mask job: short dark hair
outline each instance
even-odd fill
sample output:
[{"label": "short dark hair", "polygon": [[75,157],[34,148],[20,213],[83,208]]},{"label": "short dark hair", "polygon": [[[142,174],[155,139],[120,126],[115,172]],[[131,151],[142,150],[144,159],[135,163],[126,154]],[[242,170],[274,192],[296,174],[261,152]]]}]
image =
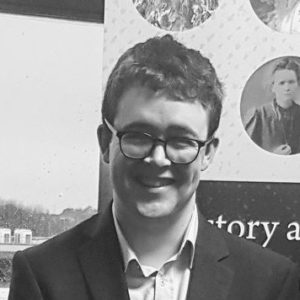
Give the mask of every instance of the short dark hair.
[{"label": "short dark hair", "polygon": [[292,57],[283,57],[285,58],[278,59],[275,63],[272,70],[272,75],[274,75],[276,71],[283,70],[291,70],[295,72],[297,79],[299,85],[300,81],[300,70],[299,63]]},{"label": "short dark hair", "polygon": [[168,34],[162,37],[149,38],[146,42],[139,43],[129,49],[119,58],[108,79],[104,95],[102,110],[102,118],[107,120],[113,124],[119,100],[124,92],[130,87],[137,84],[151,89],[154,91],[163,90],[167,95],[175,100],[191,102],[198,101],[208,113],[209,117],[208,137],[212,136],[218,127],[222,108],[223,92],[222,85],[217,76],[214,68],[208,59],[202,56],[200,52],[193,49],[189,49],[182,44],[176,41],[171,35]]}]

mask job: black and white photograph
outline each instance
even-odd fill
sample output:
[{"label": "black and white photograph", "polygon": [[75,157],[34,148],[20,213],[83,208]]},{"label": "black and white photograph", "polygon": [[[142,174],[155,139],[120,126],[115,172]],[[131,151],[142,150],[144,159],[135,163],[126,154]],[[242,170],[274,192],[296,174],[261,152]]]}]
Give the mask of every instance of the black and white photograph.
[{"label": "black and white photograph", "polygon": [[256,14],[261,21],[273,30],[284,33],[289,33],[291,34],[296,33],[300,33],[300,0],[250,0],[252,6]]},{"label": "black and white photograph", "polygon": [[263,25],[253,11],[249,1],[178,0],[170,1],[117,0],[105,1],[89,0],[48,0],[47,6],[33,0],[27,5],[18,0],[0,0],[1,55],[0,128],[0,300],[276,300],[300,300],[300,212],[299,108],[299,58],[300,37],[281,34]]},{"label": "black and white photograph", "polygon": [[170,31],[182,31],[196,27],[203,23],[213,15],[214,11],[218,8],[220,0],[132,0],[134,5],[141,16],[151,24],[159,28]]},{"label": "black and white photograph", "polygon": [[267,63],[262,66],[251,75],[243,91],[241,102],[241,115],[245,130],[254,143],[263,149],[271,153],[281,155],[292,155],[300,153],[300,82],[300,57],[286,57],[278,58]]},{"label": "black and white photograph", "polygon": [[[105,88],[101,112],[102,121],[97,132],[102,158],[109,170],[112,187],[112,199],[104,210],[69,230],[37,246],[16,253],[13,259],[12,278],[10,288],[9,300],[24,300],[37,298],[56,300],[121,299],[181,299],[196,300],[200,297],[210,299],[227,298],[231,300],[264,300],[279,297],[285,300],[297,300],[300,296],[297,265],[287,258],[211,224],[204,217],[196,201],[196,193],[201,193],[199,186],[202,175],[212,164],[220,141],[215,135],[220,122],[224,97],[224,92],[215,67],[200,51],[186,46],[169,34],[140,41],[125,51],[119,58],[110,74]],[[214,278],[223,278],[221,284]]]}]

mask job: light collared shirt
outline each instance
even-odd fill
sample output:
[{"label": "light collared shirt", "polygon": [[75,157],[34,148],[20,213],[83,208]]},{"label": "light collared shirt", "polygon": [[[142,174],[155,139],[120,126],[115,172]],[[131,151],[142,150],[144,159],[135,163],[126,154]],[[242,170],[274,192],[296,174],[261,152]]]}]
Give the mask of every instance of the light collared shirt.
[{"label": "light collared shirt", "polygon": [[131,300],[186,300],[191,270],[193,264],[196,240],[198,228],[198,214],[196,204],[192,216],[185,233],[179,251],[164,263],[160,269],[149,266],[142,265],[132,248],[129,245],[123,234],[116,218],[115,209],[113,204],[113,217],[115,226],[123,257],[125,274],[127,282],[129,294]]}]

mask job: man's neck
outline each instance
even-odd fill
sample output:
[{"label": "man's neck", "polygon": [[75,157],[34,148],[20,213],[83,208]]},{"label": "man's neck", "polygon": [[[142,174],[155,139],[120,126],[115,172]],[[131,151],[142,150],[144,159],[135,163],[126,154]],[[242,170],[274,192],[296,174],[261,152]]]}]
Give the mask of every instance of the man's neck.
[{"label": "man's neck", "polygon": [[196,206],[194,198],[183,208],[179,212],[171,216],[159,218],[149,218],[142,216],[131,216],[128,214],[120,212],[120,210],[116,204],[115,209],[116,217],[124,236],[130,246],[136,254],[141,264],[158,268],[178,251],[187,228],[191,219],[192,214]]}]

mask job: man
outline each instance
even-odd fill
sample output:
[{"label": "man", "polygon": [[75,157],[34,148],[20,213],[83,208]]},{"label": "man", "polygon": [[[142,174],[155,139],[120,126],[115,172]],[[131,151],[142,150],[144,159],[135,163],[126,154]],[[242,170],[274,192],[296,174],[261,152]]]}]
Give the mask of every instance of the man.
[{"label": "man", "polygon": [[219,230],[206,222],[196,206],[195,195],[202,171],[206,169],[212,160],[219,142],[214,136],[219,123],[222,104],[222,87],[210,62],[198,52],[187,48],[173,39],[170,35],[159,38],[153,38],[126,51],[120,58],[109,77],[102,107],[103,125],[99,127],[98,134],[104,161],[109,164],[113,191],[113,202],[103,214],[95,216],[67,232],[39,246],[17,253],[14,258],[10,300],[21,299],[50,299],[78,300],[93,299],[120,300],[125,299],[166,300],[170,299],[183,300],[239,300],[244,299],[267,300],[282,299],[295,300],[300,298],[296,267],[288,259]]},{"label": "man", "polygon": [[246,118],[245,129],[253,141],[262,148],[268,151],[276,154],[287,155],[300,153],[300,106],[294,102],[299,95],[300,69],[298,64],[292,58],[284,58],[277,61],[274,66],[272,73],[273,80],[272,83],[272,91],[274,95],[273,101],[251,111]]}]

